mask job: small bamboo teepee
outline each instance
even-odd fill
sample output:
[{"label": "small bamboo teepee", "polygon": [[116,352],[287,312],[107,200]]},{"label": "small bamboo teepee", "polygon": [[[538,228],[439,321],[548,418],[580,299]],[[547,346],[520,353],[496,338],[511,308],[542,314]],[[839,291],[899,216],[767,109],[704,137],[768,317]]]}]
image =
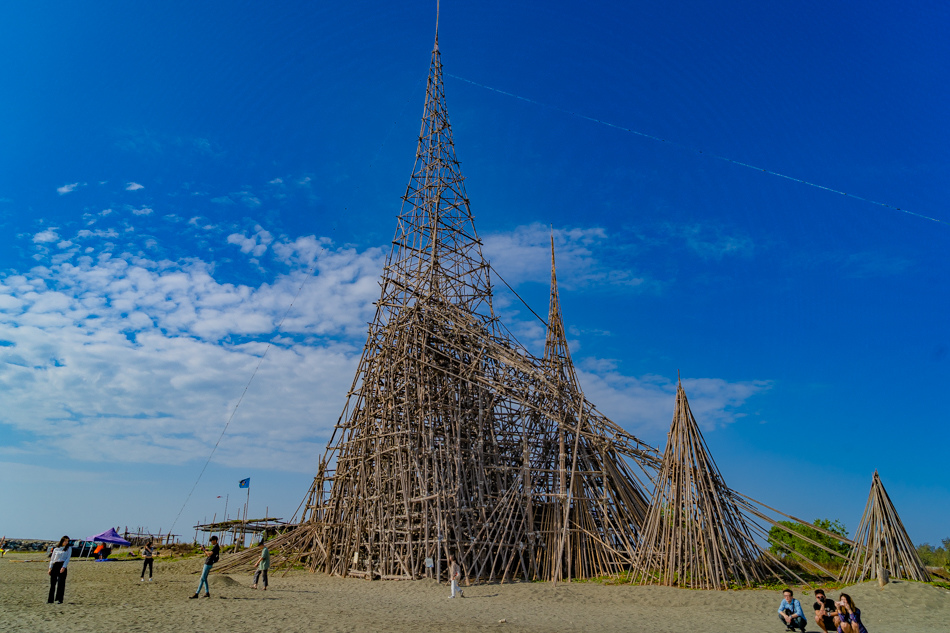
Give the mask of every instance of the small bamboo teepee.
[{"label": "small bamboo teepee", "polygon": [[752,585],[777,575],[764,561],[763,552],[755,542],[735,495],[726,485],[709,451],[692,413],[681,382],[677,389],[675,411],[653,497],[634,565],[632,582],[705,589],[724,589],[734,585]]},{"label": "small bamboo teepee", "polygon": [[842,580],[849,584],[870,579],[878,575],[878,567],[883,567],[895,578],[929,582],[930,577],[906,531],[897,512],[880,479],[879,474],[875,470],[866,509],[854,537],[854,544],[842,575]]}]

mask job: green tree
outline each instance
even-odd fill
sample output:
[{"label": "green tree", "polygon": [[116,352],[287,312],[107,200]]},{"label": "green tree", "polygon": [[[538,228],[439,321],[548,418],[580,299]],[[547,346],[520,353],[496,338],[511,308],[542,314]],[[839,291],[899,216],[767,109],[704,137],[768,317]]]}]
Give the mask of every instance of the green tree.
[{"label": "green tree", "polygon": [[[790,521],[782,521],[778,523],[795,533],[794,534],[775,525],[770,529],[768,537],[771,553],[787,561],[803,561],[807,558],[825,567],[840,567],[844,561],[842,557],[846,557],[850,547],[847,543],[818,531],[812,526]],[[841,520],[816,519],[813,525],[824,530],[845,537],[849,535]],[[809,542],[805,538],[818,543],[840,555],[836,556]]]},{"label": "green tree", "polygon": [[916,548],[922,562],[925,566],[936,567],[950,567],[950,538],[946,538],[942,540],[942,547],[936,547],[928,543],[921,544]]}]

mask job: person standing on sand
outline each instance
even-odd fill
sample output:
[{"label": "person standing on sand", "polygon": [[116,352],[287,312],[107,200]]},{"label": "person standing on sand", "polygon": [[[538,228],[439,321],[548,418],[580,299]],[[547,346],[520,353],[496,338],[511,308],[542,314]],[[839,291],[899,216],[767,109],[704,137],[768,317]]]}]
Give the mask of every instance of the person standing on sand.
[{"label": "person standing on sand", "polygon": [[461,574],[461,570],[453,555],[448,555],[448,570],[450,578],[451,588],[451,593],[449,598],[455,598],[457,593],[459,598],[464,598],[463,591],[459,588],[458,584]]},{"label": "person standing on sand", "polygon": [[152,582],[153,560],[154,552],[152,548],[152,541],[148,541],[142,551],[144,561],[141,576],[141,582],[145,582],[145,571],[148,567],[149,575],[149,582]]},{"label": "person standing on sand", "polygon": [[270,553],[268,547],[263,544],[263,538],[261,542],[263,547],[261,554],[256,564],[257,566],[257,570],[254,576],[252,587],[253,589],[257,589],[259,579],[263,574],[263,590],[266,590],[268,585],[268,571],[270,564]]},{"label": "person standing on sand", "polygon": [[220,551],[218,544],[218,536],[212,536],[210,540],[213,549],[209,552],[205,547],[201,547],[203,553],[207,555],[201,576],[198,589],[194,595],[189,598],[194,599],[198,598],[201,592],[202,586],[204,586],[206,592],[204,598],[210,598],[210,588],[208,582],[208,575],[213,565],[218,562]]},{"label": "person standing on sand", "polygon": [[58,544],[51,552],[48,573],[50,577],[50,587],[48,601],[49,605],[53,603],[55,594],[55,601],[59,604],[63,603],[68,564],[70,559],[72,550],[69,537],[64,535],[60,540]]},{"label": "person standing on sand", "polygon": [[793,592],[790,588],[786,588],[783,592],[783,599],[778,609],[778,613],[782,622],[786,625],[786,631],[794,631],[795,628],[799,628],[804,633],[807,623],[800,602],[793,597]]}]

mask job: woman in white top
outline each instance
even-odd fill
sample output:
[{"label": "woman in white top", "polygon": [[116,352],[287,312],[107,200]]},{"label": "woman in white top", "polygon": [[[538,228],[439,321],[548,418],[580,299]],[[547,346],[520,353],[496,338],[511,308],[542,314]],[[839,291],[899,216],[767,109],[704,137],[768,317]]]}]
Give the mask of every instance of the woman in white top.
[{"label": "woman in white top", "polygon": [[50,604],[54,602],[54,593],[56,602],[60,604],[63,603],[68,563],[70,559],[72,549],[70,545],[70,540],[68,536],[63,536],[56,547],[51,552],[49,568],[48,572],[50,576],[50,587],[48,601]]}]

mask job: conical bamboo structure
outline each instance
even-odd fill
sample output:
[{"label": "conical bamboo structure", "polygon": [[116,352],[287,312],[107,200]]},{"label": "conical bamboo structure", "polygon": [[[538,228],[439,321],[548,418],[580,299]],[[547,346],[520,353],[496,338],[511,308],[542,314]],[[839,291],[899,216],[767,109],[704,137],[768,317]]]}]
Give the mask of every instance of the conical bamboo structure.
[{"label": "conical bamboo structure", "polygon": [[875,470],[866,507],[858,528],[853,537],[854,543],[842,574],[842,580],[849,584],[877,577],[879,567],[886,569],[893,578],[922,581],[930,581],[930,577],[905,529],[897,512]]},{"label": "conical bamboo structure", "polygon": [[[305,503],[301,524],[272,543],[276,563],[305,560],[311,569],[337,575],[397,579],[442,576],[448,554],[454,555],[467,579],[500,580],[515,578],[556,580],[614,573],[628,566],[647,504],[633,471],[656,468],[659,454],[598,412],[581,394],[567,348],[552,272],[552,325],[544,360],[534,357],[512,338],[493,314],[489,264],[483,259],[457,159],[445,102],[437,36],[431,63],[416,160],[381,283],[381,294],[351,391]],[[250,551],[221,565],[222,571],[248,562]]]},{"label": "conical bamboo structure", "polygon": [[633,582],[705,589],[723,589],[737,585],[750,586],[777,574],[764,562],[764,553],[755,542],[739,501],[725,484],[691,412],[681,381],[677,388],[675,411],[649,512],[633,568]]}]

